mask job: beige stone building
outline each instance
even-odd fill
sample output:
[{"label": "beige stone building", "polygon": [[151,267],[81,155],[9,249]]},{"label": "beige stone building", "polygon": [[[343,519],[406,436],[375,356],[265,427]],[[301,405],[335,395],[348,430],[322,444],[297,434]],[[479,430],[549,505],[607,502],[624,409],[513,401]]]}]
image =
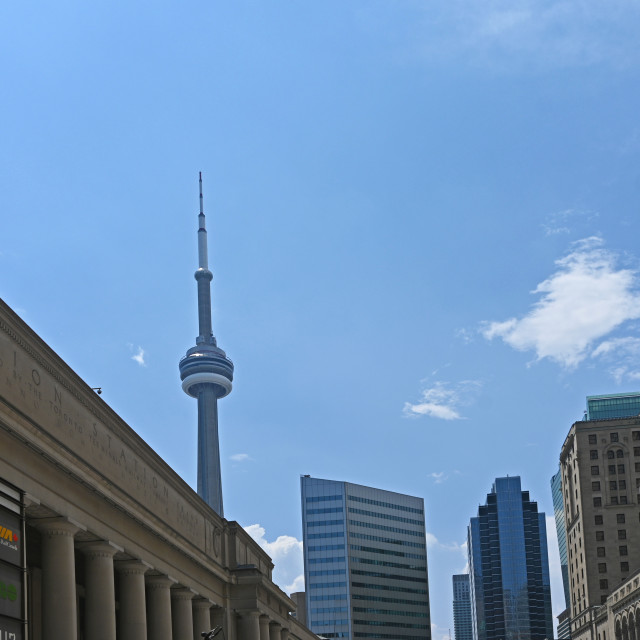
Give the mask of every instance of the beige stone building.
[{"label": "beige stone building", "polygon": [[600,607],[593,607],[585,617],[585,621],[580,627],[578,631],[580,638],[586,640],[638,640],[640,636],[640,571],[634,574],[626,581],[617,588],[613,592]]},{"label": "beige stone building", "polygon": [[571,638],[590,637],[594,616],[607,602],[608,596],[620,587],[640,566],[640,508],[638,498],[640,483],[640,417],[599,420],[587,420],[574,423],[564,443],[560,456],[565,514],[571,603]]},{"label": "beige stone building", "polygon": [[193,640],[214,627],[223,627],[217,637],[226,640],[312,640],[317,637],[290,615],[296,605],[271,581],[272,561],[238,524],[221,518],[85,383],[45,343],[0,300],[0,639],[7,640]]}]

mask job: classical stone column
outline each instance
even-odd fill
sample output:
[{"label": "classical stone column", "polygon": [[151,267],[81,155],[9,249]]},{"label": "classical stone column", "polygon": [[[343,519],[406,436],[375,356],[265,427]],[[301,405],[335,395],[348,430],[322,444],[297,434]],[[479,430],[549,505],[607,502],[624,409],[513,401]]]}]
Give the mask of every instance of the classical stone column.
[{"label": "classical stone column", "polygon": [[63,518],[55,518],[36,523],[42,534],[42,626],[45,637],[72,640],[77,640],[77,614],[74,545],[74,536],[80,528]]},{"label": "classical stone column", "polygon": [[269,627],[270,620],[269,616],[265,615],[260,615],[259,621],[260,629],[260,640],[270,640],[270,636]]},{"label": "classical stone column", "polygon": [[147,636],[150,640],[172,640],[172,620],[170,586],[176,581],[166,576],[159,576],[146,576]]},{"label": "classical stone column", "polygon": [[269,627],[269,640],[281,640],[281,625],[278,623],[272,622]]},{"label": "classical stone column", "polygon": [[173,640],[193,640],[194,632],[193,621],[192,600],[195,594],[191,589],[181,587],[171,589],[171,612],[172,620]]},{"label": "classical stone column", "polygon": [[212,602],[205,598],[197,598],[192,601],[193,617],[193,640],[201,640],[201,632],[212,630],[210,610],[211,611]]},{"label": "classical stone column", "polygon": [[222,626],[224,630],[224,636],[225,640],[230,640],[229,635],[229,625],[226,619],[227,617],[225,608],[217,605],[214,605],[210,612],[211,614],[211,628]]},{"label": "classical stone column", "polygon": [[282,628],[281,631],[281,640],[288,640],[289,634],[289,630],[285,628]]},{"label": "classical stone column", "polygon": [[145,597],[145,581],[144,574],[150,567],[145,563],[135,560],[129,561],[116,561],[115,568],[118,573],[119,595],[118,640],[146,640],[147,636],[146,602]]},{"label": "classical stone column", "polygon": [[85,556],[85,613],[84,618],[85,637],[94,640],[116,640],[115,594],[113,557],[118,549],[107,541],[98,541],[80,544],[79,548]]},{"label": "classical stone column", "polygon": [[237,624],[238,638],[242,640],[260,640],[260,625],[259,623],[260,611],[245,611],[240,614],[240,618]]}]

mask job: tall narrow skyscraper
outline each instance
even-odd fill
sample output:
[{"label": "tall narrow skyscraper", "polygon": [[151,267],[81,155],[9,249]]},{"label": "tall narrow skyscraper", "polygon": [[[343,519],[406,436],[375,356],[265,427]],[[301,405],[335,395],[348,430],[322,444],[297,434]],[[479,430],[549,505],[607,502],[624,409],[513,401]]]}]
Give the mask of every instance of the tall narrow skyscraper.
[{"label": "tall narrow skyscraper", "polygon": [[552,477],[551,481],[552,497],[553,501],[561,569],[565,601],[565,609],[558,618],[557,636],[558,640],[569,640],[571,636],[570,629],[570,608],[571,604],[567,550],[566,525],[563,495],[562,492],[562,474],[560,468],[557,473]]},{"label": "tall narrow skyscraper", "polygon": [[195,273],[197,284],[199,334],[196,339],[196,345],[187,351],[186,355],[180,360],[179,367],[183,390],[198,401],[198,455],[197,488],[199,496],[219,514],[223,516],[223,506],[219,446],[217,401],[231,392],[234,368],[232,362],[218,346],[212,331],[210,284],[213,276],[208,267],[208,258],[207,235],[203,207],[202,176],[200,172],[199,181],[199,195],[200,205],[198,235],[198,268]]},{"label": "tall narrow skyscraper", "polygon": [[484,505],[479,507],[477,517],[471,519],[468,532],[468,554],[470,570],[472,613],[474,620],[474,640],[543,640],[553,637],[553,630],[545,517],[545,513],[538,513],[537,503],[530,500],[529,493],[521,490],[520,477],[515,476],[496,479]]},{"label": "tall narrow skyscraper", "polygon": [[473,630],[471,610],[470,585],[470,579],[469,574],[458,574],[452,576],[453,586],[453,602],[454,628],[455,640],[473,640]]},{"label": "tall narrow skyscraper", "polygon": [[348,639],[431,640],[424,513],[424,501],[419,498],[344,482],[319,479],[303,476],[301,481],[305,584],[307,599],[307,622],[310,629],[322,637]]}]

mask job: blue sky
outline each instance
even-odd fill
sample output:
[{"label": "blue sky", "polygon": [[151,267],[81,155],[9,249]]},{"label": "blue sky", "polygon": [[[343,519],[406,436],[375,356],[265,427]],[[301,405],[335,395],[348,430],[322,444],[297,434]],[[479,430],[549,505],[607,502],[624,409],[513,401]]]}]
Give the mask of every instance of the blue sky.
[{"label": "blue sky", "polygon": [[[177,363],[197,334],[195,286],[198,170],[203,172],[213,278],[214,332],[236,366],[235,388],[219,406],[225,515],[249,528],[276,559],[276,579],[285,588],[301,585],[299,474],[354,482],[425,497],[434,638],[441,640],[451,626],[451,574],[464,570],[466,526],[498,475],[517,474],[547,515],[552,513],[549,481],[570,424],[582,416],[586,395],[640,390],[639,184],[640,168],[640,5],[629,1],[431,0],[292,2],[97,2],[5,3],[0,7],[0,117],[0,294],[91,386],[103,386],[103,397],[189,484],[195,485],[196,405],[180,389]],[[556,580],[553,597],[558,614],[561,594]]]}]

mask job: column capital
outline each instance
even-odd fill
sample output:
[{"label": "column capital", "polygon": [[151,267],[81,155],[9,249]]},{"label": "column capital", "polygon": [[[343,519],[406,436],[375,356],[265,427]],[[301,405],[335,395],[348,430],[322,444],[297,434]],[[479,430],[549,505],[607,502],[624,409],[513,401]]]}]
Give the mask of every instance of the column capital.
[{"label": "column capital", "polygon": [[251,609],[236,609],[235,612],[243,618],[258,618],[262,615],[260,611]]},{"label": "column capital", "polygon": [[171,595],[172,599],[181,600],[191,600],[198,594],[192,589],[187,587],[181,586],[171,587]]},{"label": "column capital", "polygon": [[145,581],[148,589],[168,589],[178,581],[173,578],[165,575],[145,575]]},{"label": "column capital", "polygon": [[32,521],[33,525],[44,534],[50,536],[59,536],[74,537],[80,530],[87,530],[79,524],[65,517],[56,517],[52,518],[45,518]]},{"label": "column capital", "polygon": [[270,627],[274,629],[276,631],[282,628],[282,626],[281,624],[277,622],[271,621],[270,623]]},{"label": "column capital", "polygon": [[213,605],[212,601],[196,594],[193,600],[193,605],[194,609],[210,609]]},{"label": "column capital", "polygon": [[114,566],[117,572],[126,575],[131,575],[144,574],[153,567],[149,564],[140,560],[115,560]]},{"label": "column capital", "polygon": [[76,544],[77,548],[89,557],[98,557],[111,558],[118,552],[122,552],[124,549],[108,541],[99,540],[98,541],[84,542],[80,542]]}]

